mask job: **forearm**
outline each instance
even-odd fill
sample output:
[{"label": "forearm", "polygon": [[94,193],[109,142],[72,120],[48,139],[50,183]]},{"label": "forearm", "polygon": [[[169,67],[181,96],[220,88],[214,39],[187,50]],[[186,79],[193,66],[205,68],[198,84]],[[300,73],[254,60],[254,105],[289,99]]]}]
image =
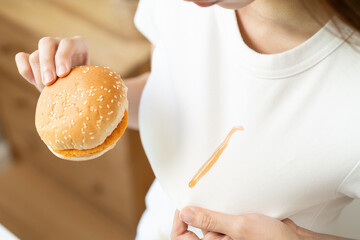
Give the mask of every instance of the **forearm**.
[{"label": "forearm", "polygon": [[356,239],[352,239],[340,237],[332,235],[324,234],[313,232],[309,230],[300,227],[297,228],[298,235],[300,235],[302,240],[354,240]]},{"label": "forearm", "polygon": [[125,83],[128,88],[128,92],[127,94],[129,105],[128,107],[129,115],[128,127],[135,130],[138,130],[138,114],[140,99],[145,85],[150,73],[148,72],[133,78],[125,79]]}]

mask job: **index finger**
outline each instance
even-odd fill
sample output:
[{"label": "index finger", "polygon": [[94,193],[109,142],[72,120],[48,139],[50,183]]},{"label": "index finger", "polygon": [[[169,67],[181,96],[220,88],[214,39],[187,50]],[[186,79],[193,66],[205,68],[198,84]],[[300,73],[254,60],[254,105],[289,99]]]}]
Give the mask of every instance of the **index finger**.
[{"label": "index finger", "polygon": [[172,240],[200,240],[196,235],[196,234],[190,231],[188,231],[188,225],[181,220],[179,214],[180,216],[180,211],[178,210],[176,210],[174,217],[172,230],[171,237]]},{"label": "index finger", "polygon": [[46,37],[43,38],[39,40],[39,59],[40,67],[41,71],[42,81],[44,85],[49,85],[53,83],[56,79],[57,77],[55,67],[55,54],[58,46],[59,40],[58,38]]},{"label": "index finger", "polygon": [[210,211],[210,210],[197,207],[185,207],[181,212],[181,219],[186,223],[194,227],[199,228],[206,231],[220,233],[231,236],[235,232],[239,231],[237,228],[237,223],[241,221],[241,216],[230,215],[221,213],[220,212]]}]

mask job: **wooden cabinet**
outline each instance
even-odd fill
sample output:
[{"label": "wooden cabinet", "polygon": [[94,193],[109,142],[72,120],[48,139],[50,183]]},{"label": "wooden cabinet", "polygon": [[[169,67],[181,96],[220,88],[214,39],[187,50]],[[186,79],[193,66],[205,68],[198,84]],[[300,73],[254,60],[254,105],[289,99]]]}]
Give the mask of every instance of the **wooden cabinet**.
[{"label": "wooden cabinet", "polygon": [[114,149],[97,159],[84,162],[73,162],[59,159],[52,155],[37,135],[34,124],[35,104],[40,93],[17,74],[14,57],[18,51],[31,52],[36,49],[38,40],[44,36],[66,36],[81,35],[89,39],[91,64],[108,66],[118,72],[125,78],[149,69],[150,45],[134,28],[132,19],[136,8],[136,1],[122,0],[115,1],[85,0],[72,1],[68,0],[0,0],[0,123],[10,143],[15,162],[8,170],[0,174],[0,222],[22,239],[130,239],[134,238],[137,222],[144,208],[144,196],[153,179],[153,175],[143,151],[137,131],[127,130]]}]

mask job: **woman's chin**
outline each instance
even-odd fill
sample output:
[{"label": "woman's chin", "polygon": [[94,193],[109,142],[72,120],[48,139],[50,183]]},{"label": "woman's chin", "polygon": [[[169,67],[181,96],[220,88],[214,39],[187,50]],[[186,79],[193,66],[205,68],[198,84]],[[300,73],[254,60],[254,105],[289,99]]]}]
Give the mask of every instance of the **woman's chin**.
[{"label": "woman's chin", "polygon": [[198,2],[194,1],[195,4],[201,7],[209,7],[214,5],[218,2],[217,1],[213,2]]},{"label": "woman's chin", "polygon": [[234,10],[242,8],[248,5],[254,1],[255,0],[224,0],[226,1],[221,1],[217,3],[217,5],[223,8],[229,9],[233,9]]}]

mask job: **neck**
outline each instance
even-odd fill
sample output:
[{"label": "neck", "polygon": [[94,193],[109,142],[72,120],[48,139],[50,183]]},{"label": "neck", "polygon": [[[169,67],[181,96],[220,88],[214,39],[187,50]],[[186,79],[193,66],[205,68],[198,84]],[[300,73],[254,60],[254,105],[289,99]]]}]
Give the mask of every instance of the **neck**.
[{"label": "neck", "polygon": [[328,19],[325,15],[318,15],[315,17],[312,13],[324,12],[319,1],[307,1],[305,6],[301,0],[256,0],[251,4],[236,11],[237,13],[239,27],[243,38],[246,44],[251,48],[258,52],[267,54],[283,52],[295,47],[305,41],[317,32]]}]

